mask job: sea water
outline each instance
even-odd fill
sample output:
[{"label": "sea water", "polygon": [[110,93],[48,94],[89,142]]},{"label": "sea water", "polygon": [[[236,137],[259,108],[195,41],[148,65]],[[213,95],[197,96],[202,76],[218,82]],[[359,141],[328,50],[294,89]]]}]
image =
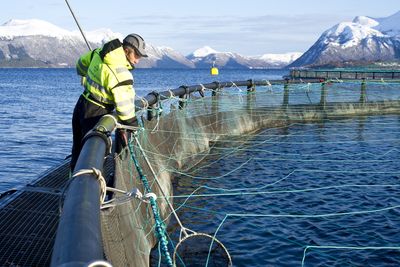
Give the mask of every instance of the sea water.
[{"label": "sea water", "polygon": [[[0,105],[1,109],[0,116],[0,193],[13,188],[19,188],[25,185],[49,168],[61,163],[71,153],[72,137],[71,119],[75,104],[83,90],[78,76],[75,69],[0,69]],[[216,81],[235,81],[251,79],[279,79],[288,72],[281,70],[222,70],[219,76],[211,76],[208,70],[179,70],[137,69],[133,71],[137,96],[143,96],[152,91],[163,91],[177,88],[182,85],[194,85],[202,83],[210,83]]]},{"label": "sea water", "polygon": [[[222,241],[230,252],[235,266],[302,266],[361,266],[398,266],[400,262],[398,246],[400,242],[398,196],[400,129],[400,117],[396,115],[380,116],[363,116],[341,120],[304,124],[293,123],[284,127],[263,130],[255,134],[223,140],[215,144],[208,157],[190,173],[190,177],[184,175],[174,180],[174,203],[185,226],[196,231],[214,234]],[[0,124],[2,130],[0,134],[0,193],[13,188],[21,188],[49,168],[58,165],[69,155],[72,141],[71,120],[74,104],[83,90],[74,69],[0,69]],[[173,89],[183,85],[191,85],[216,81],[278,79],[287,73],[281,70],[221,70],[219,76],[210,76],[209,70],[152,70],[138,69],[134,71],[136,93],[141,97],[154,90],[159,91]],[[176,224],[172,221],[169,230],[176,230]]]},{"label": "sea water", "polygon": [[[286,126],[263,130],[255,134],[221,140],[210,151],[211,155],[193,170],[174,180],[175,195],[174,202],[184,226],[195,231],[213,234],[217,231],[216,238],[222,241],[230,252],[235,266],[303,266],[342,266],[400,266],[400,235],[399,231],[400,219],[400,178],[400,115],[383,116],[361,116],[340,120],[328,120],[323,122],[303,124],[293,123]],[[179,229],[177,225],[171,224],[170,229]]]}]

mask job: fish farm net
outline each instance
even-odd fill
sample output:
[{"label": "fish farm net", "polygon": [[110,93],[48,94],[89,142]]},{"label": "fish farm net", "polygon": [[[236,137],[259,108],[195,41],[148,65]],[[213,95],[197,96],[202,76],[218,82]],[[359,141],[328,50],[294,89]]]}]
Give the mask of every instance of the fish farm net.
[{"label": "fish farm net", "polygon": [[[310,266],[394,266],[400,264],[399,200],[396,196],[399,192],[400,100],[400,84],[395,81],[336,81],[288,84],[282,83],[245,89],[235,86],[213,90],[205,88],[205,97],[194,93],[184,98],[172,95],[137,113],[140,120],[136,129],[122,130],[121,147],[114,155],[115,168],[112,186],[123,192],[140,192],[139,197],[128,196],[124,201],[116,201],[102,209],[102,229],[105,257],[115,266]],[[118,199],[117,193],[108,195],[108,200]]]}]

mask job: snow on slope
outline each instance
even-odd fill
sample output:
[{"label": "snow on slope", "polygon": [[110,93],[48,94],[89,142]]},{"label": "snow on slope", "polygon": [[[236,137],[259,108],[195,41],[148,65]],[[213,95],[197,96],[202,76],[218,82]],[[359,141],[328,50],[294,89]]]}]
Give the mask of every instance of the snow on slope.
[{"label": "snow on slope", "polygon": [[358,45],[363,39],[374,36],[379,37],[385,36],[379,31],[371,27],[380,24],[373,20],[366,17],[357,17],[351,22],[343,22],[336,25],[327,31],[323,34],[326,38],[324,42],[327,44],[329,43],[332,46],[339,46],[343,48],[346,48]]},{"label": "snow on slope", "polygon": [[318,66],[326,64],[341,66],[344,64],[370,64],[367,62],[379,62],[399,60],[398,52],[400,48],[400,11],[392,15],[384,18],[373,18],[365,16],[357,16],[350,22],[342,22],[325,31],[315,43],[298,59],[288,67],[309,66]]},{"label": "snow on slope", "polygon": [[[70,31],[63,29],[48,22],[42,20],[34,19],[24,20],[12,19],[0,26],[0,37],[11,40],[17,37],[26,36],[33,36],[37,35],[50,37],[54,37],[59,39],[70,38],[82,38],[79,31]],[[89,41],[95,43],[103,43],[114,38],[123,38],[121,34],[115,33],[108,29],[97,29],[99,30],[84,32]]]},{"label": "snow on slope", "polygon": [[292,62],[301,56],[303,54],[300,52],[287,52],[289,53],[277,54],[265,54],[260,57],[260,59],[273,63],[284,63],[288,64]]},{"label": "snow on slope", "polygon": [[191,55],[191,56],[201,58],[201,57],[205,57],[211,54],[220,53],[208,46],[204,46],[204,47],[198,49],[194,51]]},{"label": "snow on slope", "polygon": [[12,39],[16,37],[25,36],[40,35],[61,38],[65,36],[69,36],[74,35],[73,33],[63,29],[45,21],[35,19],[27,20],[21,20],[13,19],[0,26],[0,36],[6,37],[8,39]]},{"label": "snow on slope", "polygon": [[[12,19],[0,26],[0,41],[3,42],[0,50],[7,59],[16,58],[21,59],[25,58],[46,62],[51,62],[48,64],[59,65],[57,55],[65,55],[61,64],[71,64],[77,56],[87,49],[83,41],[81,34],[78,30],[70,31],[59,27],[51,23],[37,19],[22,20]],[[281,67],[286,65],[298,57],[300,53],[274,54],[266,54],[262,56],[243,56],[237,53],[229,52],[219,52],[208,46],[197,49],[193,53],[186,57],[180,53],[169,47],[156,47],[149,44],[147,46],[149,57],[141,61],[144,67],[183,67],[194,68],[196,65],[201,67],[208,66],[214,62],[220,66],[227,66],[231,68],[252,68]],[[96,46],[115,38],[122,40],[124,36],[119,33],[115,33],[108,29],[99,29],[94,31],[86,31],[85,34],[90,43]],[[40,48],[53,46],[54,49],[45,49],[46,52]],[[67,46],[71,48],[67,54],[64,53]],[[10,43],[15,48],[12,52],[9,47]],[[73,47],[75,53],[70,53]],[[59,40],[55,41],[51,38],[56,38]]]},{"label": "snow on slope", "polygon": [[356,16],[352,22],[342,22],[322,33],[325,38],[324,42],[332,46],[338,46],[345,49],[351,47],[359,45],[362,40],[373,38],[388,37],[395,37],[400,35],[400,11],[393,15],[385,18],[379,18],[375,19],[367,16]]}]

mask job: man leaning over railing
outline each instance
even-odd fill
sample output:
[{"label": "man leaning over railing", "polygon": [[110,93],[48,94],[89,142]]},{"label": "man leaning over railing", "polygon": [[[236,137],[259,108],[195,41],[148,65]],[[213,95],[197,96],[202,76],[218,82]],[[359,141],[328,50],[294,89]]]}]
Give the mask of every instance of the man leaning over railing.
[{"label": "man leaning over railing", "polygon": [[133,65],[138,63],[142,57],[147,57],[144,39],[137,34],[131,34],[124,38],[122,43],[117,39],[105,43],[102,48],[98,48],[81,56],[77,63],[77,72],[81,76],[85,90],[79,98],[74,109],[72,121],[73,137],[72,155],[70,164],[71,172],[74,170],[80,152],[82,148],[84,136],[92,129],[103,115],[111,113],[115,109],[119,120],[125,125],[134,125],[135,121],[135,108],[134,104],[135,92],[133,86],[133,77],[130,71],[133,67]]}]

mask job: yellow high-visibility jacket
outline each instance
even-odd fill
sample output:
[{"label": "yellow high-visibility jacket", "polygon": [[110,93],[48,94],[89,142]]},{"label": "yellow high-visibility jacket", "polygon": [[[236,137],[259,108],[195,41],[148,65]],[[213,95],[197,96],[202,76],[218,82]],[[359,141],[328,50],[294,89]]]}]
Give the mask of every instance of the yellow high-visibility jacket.
[{"label": "yellow high-visibility jacket", "polygon": [[83,84],[85,88],[83,95],[87,100],[97,105],[104,107],[108,107],[113,106],[116,110],[119,119],[124,122],[131,121],[135,116],[135,108],[134,104],[135,92],[133,86],[133,77],[131,72],[132,66],[126,58],[121,42],[117,39],[107,42],[103,47],[89,52],[80,57],[76,66],[78,74],[85,77]]}]

